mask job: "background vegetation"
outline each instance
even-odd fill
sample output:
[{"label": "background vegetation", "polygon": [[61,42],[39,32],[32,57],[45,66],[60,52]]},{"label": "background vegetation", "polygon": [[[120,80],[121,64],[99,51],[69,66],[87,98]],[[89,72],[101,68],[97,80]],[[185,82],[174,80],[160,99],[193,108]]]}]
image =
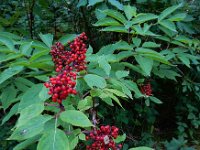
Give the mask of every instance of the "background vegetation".
[{"label": "background vegetation", "polygon": [[[188,150],[199,149],[200,131],[200,66],[199,62],[200,42],[200,1],[196,0],[82,0],[23,0],[2,0],[0,6],[0,103],[1,119],[0,149],[4,150],[11,149],[36,149],[41,136],[54,129],[55,120],[53,116],[60,110],[49,105],[54,105],[51,101],[46,88],[42,85],[49,77],[54,75],[53,68],[54,68],[49,51],[54,42],[59,41],[65,45],[82,32],[86,32],[89,39],[89,46],[87,54],[88,67],[87,74],[81,73],[84,77],[77,80],[77,89],[81,96],[70,97],[63,103],[68,110],[78,110],[85,113],[91,119],[91,109],[96,109],[100,125],[115,125],[120,128],[121,137],[118,141],[123,141],[123,150],[139,146],[148,146],[156,149],[179,150]],[[57,128],[66,131],[73,131],[73,134],[68,136],[71,149],[85,149],[83,135],[80,129],[59,118]],[[140,86],[150,82],[153,96],[148,96],[141,92]],[[30,115],[36,123],[43,121],[36,129],[32,130],[32,125],[25,121]],[[94,108],[91,101],[94,97],[96,100]],[[115,89],[115,91],[108,91],[108,89]],[[29,110],[24,108],[31,106]],[[87,78],[89,74],[94,75]]]}]

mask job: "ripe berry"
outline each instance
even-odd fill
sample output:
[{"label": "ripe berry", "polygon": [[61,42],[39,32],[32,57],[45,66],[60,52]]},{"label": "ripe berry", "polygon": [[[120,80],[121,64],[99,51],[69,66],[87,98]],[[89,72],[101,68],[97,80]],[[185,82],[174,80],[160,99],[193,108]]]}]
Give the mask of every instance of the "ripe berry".
[{"label": "ripe berry", "polygon": [[140,88],[142,93],[146,95],[147,96],[152,96],[152,91],[151,84],[149,83],[145,83],[147,84],[143,84]]},{"label": "ripe berry", "polygon": [[52,101],[55,102],[62,103],[62,100],[66,99],[69,94],[77,95],[77,91],[75,89],[77,72],[86,69],[86,62],[85,60],[87,47],[85,43],[87,41],[87,37],[84,32],[75,38],[73,42],[68,42],[68,46],[64,47],[60,42],[54,43],[56,44],[52,46],[50,53],[52,56],[52,61],[54,62],[55,66],[55,70],[58,74],[54,77],[51,77],[49,81],[45,83],[44,84],[45,87],[50,89],[49,90],[48,94],[52,95]]},{"label": "ripe berry", "polygon": [[100,129],[96,130],[92,130],[89,135],[86,136],[86,140],[91,142],[91,145],[87,145],[86,148],[88,150],[107,150],[111,149],[114,150],[118,150],[122,149],[122,145],[120,144],[117,145],[114,141],[115,140],[112,140],[117,138],[119,129],[117,127],[113,126],[112,127],[108,125],[106,126],[101,126]]}]

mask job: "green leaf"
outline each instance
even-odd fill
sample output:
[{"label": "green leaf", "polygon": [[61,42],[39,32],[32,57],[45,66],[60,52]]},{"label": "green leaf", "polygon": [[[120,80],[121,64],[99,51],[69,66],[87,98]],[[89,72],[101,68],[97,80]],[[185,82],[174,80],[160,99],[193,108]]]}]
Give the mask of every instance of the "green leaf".
[{"label": "green leaf", "polygon": [[45,50],[40,52],[39,52],[31,56],[30,60],[29,58],[30,62],[31,62],[43,56],[48,55],[50,51],[49,50]]},{"label": "green leaf", "polygon": [[119,12],[115,10],[107,9],[109,10],[104,10],[103,13],[104,13],[108,16],[109,16],[121,22],[121,23],[125,23],[126,21],[125,17]]},{"label": "green leaf", "polygon": [[119,143],[125,141],[126,137],[126,134],[122,134],[124,135],[119,135],[115,140],[114,138],[115,143]]},{"label": "green leaf", "polygon": [[6,109],[14,102],[16,101],[17,91],[13,85],[11,85],[6,88],[2,90],[1,100],[3,108]]},{"label": "green leaf", "polygon": [[123,82],[127,88],[134,92],[135,93],[135,97],[138,98],[143,96],[143,95],[139,89],[136,83],[132,81],[128,80],[123,80]]},{"label": "green leaf", "polygon": [[93,6],[101,2],[103,2],[103,0],[89,0],[89,2],[88,6]]},{"label": "green leaf", "polygon": [[111,68],[110,64],[109,64],[104,55],[100,56],[98,59],[99,67],[103,69],[108,76],[109,76]]},{"label": "green leaf", "polygon": [[141,39],[139,38],[134,37],[133,39],[132,37],[132,40],[133,44],[137,47],[139,47],[141,43]]},{"label": "green leaf", "polygon": [[161,13],[158,18],[158,21],[161,21],[162,20],[171,14],[183,5],[181,4],[177,5],[175,5],[168,8],[161,12]]},{"label": "green leaf", "polygon": [[27,79],[22,77],[19,77],[14,80],[18,82],[19,82],[29,87],[34,86],[32,85],[36,85],[34,83]]},{"label": "green leaf", "polygon": [[153,150],[153,149],[148,147],[142,146],[140,147],[131,148],[128,150]]},{"label": "green leaf", "polygon": [[78,8],[84,6],[88,5],[87,4],[87,0],[80,0],[77,5]]},{"label": "green leaf", "polygon": [[7,54],[0,54],[0,63],[7,61],[13,60],[17,60],[16,59],[21,57],[24,56],[20,53],[11,53]]},{"label": "green leaf", "polygon": [[21,66],[13,66],[15,67],[10,67],[2,72],[0,75],[0,85],[2,83],[13,76],[17,74],[23,70],[23,67]]},{"label": "green leaf", "polygon": [[183,63],[184,64],[188,67],[190,68],[190,61],[183,53],[182,55],[178,55],[178,57]]},{"label": "green leaf", "polygon": [[37,150],[70,150],[69,145],[69,141],[66,135],[62,130],[58,129],[54,130],[49,131],[51,132],[46,132],[39,141],[37,148]]},{"label": "green leaf", "polygon": [[108,0],[109,3],[114,6],[120,10],[123,10],[123,6],[119,1],[115,0]]},{"label": "green leaf", "polygon": [[70,144],[70,150],[74,150],[77,145],[79,141],[79,139],[77,135],[76,137],[74,137],[70,139],[69,138]]},{"label": "green leaf", "polygon": [[150,96],[150,100],[155,103],[158,104],[162,104],[163,102],[157,98],[152,96]]},{"label": "green leaf", "polygon": [[115,73],[115,74],[118,79],[120,79],[128,76],[129,75],[129,71],[122,71],[120,70]]},{"label": "green leaf", "polygon": [[140,24],[150,20],[153,20],[158,18],[158,16],[150,13],[146,13],[144,14],[140,14],[136,16],[138,17],[133,18],[131,21],[132,24]]},{"label": "green leaf", "polygon": [[185,18],[187,14],[185,13],[179,13],[177,14],[176,14],[169,18],[168,20],[173,21],[181,21],[185,19],[183,18]]},{"label": "green leaf", "polygon": [[66,111],[61,113],[60,117],[62,121],[69,123],[75,126],[84,127],[88,127],[93,126],[92,124],[86,115],[80,111],[72,110],[68,110]]},{"label": "green leaf", "polygon": [[78,107],[77,107],[80,111],[84,111],[87,110],[93,106],[93,104],[92,97],[90,96],[86,96],[88,97],[84,98],[84,100],[80,100],[78,103]]},{"label": "green leaf", "polygon": [[4,36],[0,35],[0,45],[2,43],[6,46],[11,50],[14,51],[15,50],[13,41],[9,38]]},{"label": "green leaf", "polygon": [[106,86],[106,82],[104,78],[94,74],[88,74],[84,76],[84,79],[89,87],[91,88],[96,87],[101,88],[105,88]]},{"label": "green leaf", "polygon": [[110,27],[106,27],[100,30],[103,31],[108,32],[106,31],[113,32],[117,32],[124,33],[128,33],[128,30],[123,26],[108,26]]},{"label": "green leaf", "polygon": [[3,119],[1,125],[2,125],[9,120],[12,116],[18,112],[18,107],[19,103],[18,103],[14,105]]},{"label": "green leaf", "polygon": [[92,25],[97,26],[120,26],[121,24],[119,22],[112,18],[108,17],[98,20],[95,24]]},{"label": "green leaf", "polygon": [[139,56],[135,56],[136,61],[137,61],[141,68],[145,73],[147,76],[150,76],[153,65],[153,60],[148,58],[143,57],[138,55]]},{"label": "green leaf", "polygon": [[161,62],[168,65],[171,65],[169,61],[168,63],[168,61],[164,56],[157,52],[150,49],[144,48],[138,48],[135,50],[138,54],[138,55],[150,58],[157,61]]},{"label": "green leaf", "polygon": [[51,34],[42,34],[40,33],[39,35],[43,42],[50,48],[51,48],[53,40],[53,35]]},{"label": "green leaf", "polygon": [[168,20],[163,20],[159,22],[160,25],[174,32],[178,32],[176,30],[176,27],[174,23]]},{"label": "green leaf", "polygon": [[31,119],[31,121],[27,122],[25,125],[21,126],[20,127],[15,129],[11,136],[10,136],[8,140],[24,140],[35,136],[39,134],[43,131],[45,122],[46,122],[52,118],[53,117],[47,116],[43,116],[41,115]]},{"label": "green leaf", "polygon": [[143,47],[152,48],[156,48],[161,46],[161,44],[158,44],[154,42],[144,42],[142,46]]},{"label": "green leaf", "polygon": [[67,45],[67,43],[73,40],[76,36],[76,34],[67,34],[67,35],[62,37],[57,41],[60,41],[63,45]]},{"label": "green leaf", "polygon": [[20,116],[19,118],[16,126],[19,127],[25,124],[29,121],[31,121],[31,119],[37,116],[38,116],[43,112],[44,108],[44,103],[40,102],[38,103],[34,103],[31,105],[30,105],[22,110],[20,112]]},{"label": "green leaf", "polygon": [[33,104],[34,103],[43,102],[49,98],[51,96],[49,95],[48,94],[48,89],[46,87],[45,88],[43,84],[37,84],[33,86],[26,91],[22,96],[19,106],[19,111],[20,111],[25,108]]},{"label": "green leaf", "polygon": [[104,89],[105,92],[113,93],[115,95],[121,97],[127,97],[125,94],[118,90],[114,89]]},{"label": "green leaf", "polygon": [[28,42],[24,43],[21,45],[19,49],[21,53],[27,56],[31,56],[30,55],[32,51],[32,48],[31,47],[33,42]]},{"label": "green leaf", "polygon": [[41,136],[37,136],[30,138],[22,142],[21,142],[14,147],[13,150],[21,150],[26,148],[30,145],[36,142],[37,142],[37,141],[40,137]]},{"label": "green leaf", "polygon": [[128,20],[131,20],[133,16],[136,16],[136,7],[128,5],[124,6],[124,11],[126,16]]}]

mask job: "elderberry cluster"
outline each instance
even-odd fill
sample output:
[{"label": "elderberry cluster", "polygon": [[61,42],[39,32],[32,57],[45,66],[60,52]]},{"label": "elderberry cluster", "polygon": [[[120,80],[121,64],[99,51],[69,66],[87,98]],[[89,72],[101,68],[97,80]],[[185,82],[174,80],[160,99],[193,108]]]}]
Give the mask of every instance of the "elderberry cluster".
[{"label": "elderberry cluster", "polygon": [[151,84],[149,83],[147,83],[141,86],[141,92],[147,96],[152,96],[152,91]]},{"label": "elderberry cluster", "polygon": [[108,149],[116,150],[120,150],[122,147],[122,145],[120,144],[117,145],[114,141],[113,139],[116,139],[118,136],[119,129],[117,127],[113,126],[112,127],[108,125],[106,126],[101,126],[100,129],[96,130],[93,130],[87,137],[86,135],[86,140],[92,142],[91,145],[86,146],[86,149],[89,150],[110,150]]},{"label": "elderberry cluster", "polygon": [[49,81],[45,83],[44,84],[46,88],[50,88],[48,94],[52,95],[52,101],[55,102],[62,103],[62,100],[66,99],[66,97],[70,94],[74,94],[74,96],[77,92],[75,89],[77,72],[81,71],[86,69],[86,60],[85,62],[87,48],[86,44],[87,38],[86,34],[82,32],[82,34],[75,38],[73,42],[69,42],[67,46],[66,47],[59,42],[55,43],[56,44],[52,46],[50,53],[52,55],[52,59],[55,65],[55,71],[57,72],[57,76],[53,77],[51,77]]}]

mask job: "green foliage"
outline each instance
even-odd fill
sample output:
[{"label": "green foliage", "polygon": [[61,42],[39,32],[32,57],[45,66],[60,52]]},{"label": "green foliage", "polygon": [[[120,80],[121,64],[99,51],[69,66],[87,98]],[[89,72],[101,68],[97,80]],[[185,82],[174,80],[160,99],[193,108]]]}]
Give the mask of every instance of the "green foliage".
[{"label": "green foliage", "polygon": [[[93,0],[69,1],[57,0],[53,3],[42,0],[37,1],[3,1],[0,10],[1,14],[0,21],[0,102],[1,111],[5,113],[1,120],[3,129],[8,123],[13,132],[8,135],[1,135],[7,138],[9,145],[14,140],[20,142],[12,149],[16,150],[25,149],[68,149],[84,149],[85,136],[82,132],[92,129],[96,123],[117,125],[124,134],[116,139],[117,142],[124,142],[123,150],[148,150],[165,146],[166,149],[176,149],[189,150],[187,139],[192,141],[188,144],[198,144],[198,131],[200,126],[199,103],[200,96],[199,59],[200,43],[198,33],[199,21],[198,2],[171,3],[166,0],[160,1],[151,1],[139,0],[135,2],[129,1],[110,0],[106,1],[100,0]],[[54,76],[53,65],[49,51],[53,43],[58,40],[65,45],[76,37],[81,31],[86,31],[90,43],[87,53],[87,71],[78,73],[76,88],[78,92],[78,96],[69,96],[63,103],[63,107],[52,102],[47,90],[42,83],[48,80],[48,76]],[[153,91],[153,95],[147,95],[141,91],[141,87],[150,81]],[[178,139],[173,138],[171,142],[161,142],[178,135],[183,137]],[[91,113],[97,111],[97,122],[95,123]],[[4,144],[3,149],[12,147]],[[169,127],[173,132],[167,135]],[[173,126],[166,127],[169,121]]]}]

